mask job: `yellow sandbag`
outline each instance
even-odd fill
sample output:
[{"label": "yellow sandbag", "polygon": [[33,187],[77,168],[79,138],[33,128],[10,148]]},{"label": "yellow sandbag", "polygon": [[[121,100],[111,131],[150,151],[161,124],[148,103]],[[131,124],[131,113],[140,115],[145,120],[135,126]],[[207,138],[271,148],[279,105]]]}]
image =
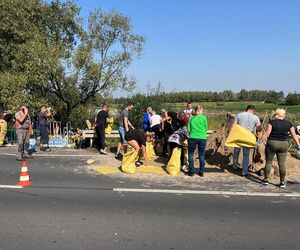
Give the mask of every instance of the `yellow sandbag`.
[{"label": "yellow sandbag", "polygon": [[178,176],[180,173],[180,162],[181,152],[181,148],[174,148],[172,154],[172,155],[167,165],[166,169],[169,174],[173,176]]},{"label": "yellow sandbag", "polygon": [[93,159],[88,159],[87,162],[87,164],[91,164],[95,162],[95,160]]},{"label": "yellow sandbag", "polygon": [[123,155],[123,156],[121,168],[123,172],[128,173],[134,174],[136,171],[136,167],[135,163],[137,155],[137,152],[135,151],[131,151],[124,154]]},{"label": "yellow sandbag", "polygon": [[255,147],[256,145],[256,136],[246,129],[236,124],[234,124],[225,143],[225,146],[232,147]]},{"label": "yellow sandbag", "polygon": [[165,175],[166,173],[163,169],[162,167],[152,166],[145,166],[143,165],[137,168],[137,172],[148,173],[160,175]]},{"label": "yellow sandbag", "polygon": [[111,118],[107,118],[107,124],[108,124],[106,129],[105,127],[105,134],[109,134],[107,135],[111,134],[114,120],[113,117],[109,117]]},{"label": "yellow sandbag", "polygon": [[[148,160],[153,160],[156,155],[154,150],[154,146],[153,142],[146,142],[146,152]],[[141,158],[144,159],[144,156]]]},{"label": "yellow sandbag", "polygon": [[94,171],[105,175],[112,174],[114,174],[120,172],[118,167],[108,166],[96,166],[92,168]]},{"label": "yellow sandbag", "polygon": [[188,149],[187,148],[183,148],[184,156],[184,165],[188,166],[189,165],[188,156]]}]

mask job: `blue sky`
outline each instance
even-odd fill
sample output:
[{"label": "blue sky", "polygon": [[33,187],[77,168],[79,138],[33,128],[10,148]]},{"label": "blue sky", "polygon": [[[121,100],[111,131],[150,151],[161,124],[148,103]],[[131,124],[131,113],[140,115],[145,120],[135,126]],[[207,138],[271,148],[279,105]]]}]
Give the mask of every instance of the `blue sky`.
[{"label": "blue sky", "polygon": [[134,32],[145,36],[147,40],[145,45],[143,58],[133,63],[127,71],[137,78],[137,91],[146,92],[146,85],[150,84],[154,86],[161,81],[165,91],[221,91],[229,89],[235,92],[245,89],[282,90],[286,93],[295,91],[300,92],[300,1],[295,0],[177,0],[77,0],[76,3],[82,8],[81,15],[87,18],[89,11],[98,8],[108,11],[114,8],[131,18]]}]

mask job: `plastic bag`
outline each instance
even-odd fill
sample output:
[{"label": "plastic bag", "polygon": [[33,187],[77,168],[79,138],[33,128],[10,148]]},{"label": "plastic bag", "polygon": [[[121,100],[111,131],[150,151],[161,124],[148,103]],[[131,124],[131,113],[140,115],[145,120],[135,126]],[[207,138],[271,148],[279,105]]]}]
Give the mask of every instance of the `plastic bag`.
[{"label": "plastic bag", "polygon": [[136,167],[135,163],[137,155],[137,152],[135,151],[131,151],[123,155],[122,163],[121,168],[123,172],[128,173],[134,174],[136,171]]},{"label": "plastic bag", "polygon": [[184,165],[187,166],[189,165],[188,156],[188,149],[187,148],[183,148],[184,156]]},{"label": "plastic bag", "polygon": [[172,154],[172,155],[167,165],[166,169],[169,174],[173,176],[178,176],[180,173],[180,166],[181,148],[174,148]]},{"label": "plastic bag", "polygon": [[109,117],[111,118],[107,118],[107,127],[105,129],[105,134],[109,134],[107,135],[111,134],[112,130],[112,128],[114,121],[113,117]]},{"label": "plastic bag", "polygon": [[256,136],[246,129],[242,127],[237,124],[234,124],[225,143],[225,146],[232,147],[256,147]]},{"label": "plastic bag", "polygon": [[146,152],[148,160],[153,160],[155,156],[154,146],[153,142],[146,142]]}]

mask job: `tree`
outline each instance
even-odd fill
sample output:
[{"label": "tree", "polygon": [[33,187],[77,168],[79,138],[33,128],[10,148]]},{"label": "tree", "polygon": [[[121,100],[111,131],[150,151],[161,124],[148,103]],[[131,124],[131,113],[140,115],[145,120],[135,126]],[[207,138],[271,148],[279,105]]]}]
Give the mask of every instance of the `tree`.
[{"label": "tree", "polygon": [[286,97],[285,104],[288,105],[299,105],[300,103],[300,94],[297,94],[296,92],[294,93],[289,93]]},{"label": "tree", "polygon": [[[127,75],[126,70],[133,60],[140,57],[145,38],[133,33],[129,17],[123,15],[114,10],[108,13],[98,10],[91,12],[87,31],[83,30],[79,13],[79,9],[73,1],[62,2],[58,0],[53,0],[50,4],[40,0],[3,0],[0,4],[0,18],[2,24],[0,28],[0,84],[5,87],[0,90],[1,99],[0,104],[3,108],[16,106],[26,102],[34,106],[42,102],[51,104],[57,111],[58,118],[66,122],[72,111],[89,103],[97,93],[103,96],[108,95],[110,91],[119,88],[126,90],[133,88],[135,84],[135,78]],[[18,93],[18,98],[9,98],[8,92],[12,96]]]},{"label": "tree", "polygon": [[48,81],[50,76],[55,72],[56,58],[63,60],[66,56],[71,48],[75,45],[75,35],[80,32],[80,27],[78,24],[78,17],[79,9],[71,2],[62,3],[57,0],[47,4],[40,0],[4,0],[0,2],[0,19],[2,24],[0,28],[0,82],[1,86],[0,93],[3,108],[15,108],[22,104],[28,105],[32,108],[36,108],[42,103],[49,103],[47,92],[43,91],[41,86]]},{"label": "tree", "polygon": [[64,61],[60,61],[60,57],[56,59],[56,72],[51,74],[48,81],[43,85],[43,89],[47,92],[52,103],[60,103],[63,113],[61,119],[66,121],[72,110],[81,105],[85,105],[98,93],[104,96],[110,93],[110,91],[120,88],[127,91],[135,86],[135,78],[126,75],[126,70],[134,58],[138,58],[141,54],[145,39],[141,36],[132,33],[132,29],[129,18],[115,11],[105,13],[100,10],[97,10],[90,13],[88,30],[82,34],[80,45],[74,49],[73,53]]}]

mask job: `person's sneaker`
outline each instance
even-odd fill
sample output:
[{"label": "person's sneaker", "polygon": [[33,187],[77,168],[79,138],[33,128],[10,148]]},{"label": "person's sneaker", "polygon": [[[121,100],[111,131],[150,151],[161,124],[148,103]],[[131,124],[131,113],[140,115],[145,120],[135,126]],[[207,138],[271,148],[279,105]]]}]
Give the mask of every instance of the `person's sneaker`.
[{"label": "person's sneaker", "polygon": [[242,178],[243,177],[247,177],[248,175],[248,173],[241,173]]},{"label": "person's sneaker", "polygon": [[191,177],[195,176],[194,175],[194,173],[189,171],[186,173],[186,174]]},{"label": "person's sneaker", "polygon": [[115,158],[119,158],[123,155],[120,153],[116,153],[115,156]]},{"label": "person's sneaker", "polygon": [[270,184],[269,183],[268,179],[264,179],[262,182],[262,184],[266,186]]},{"label": "person's sneaker", "polygon": [[18,161],[22,161],[24,159],[21,157],[16,157],[17,162]]},{"label": "person's sneaker", "polygon": [[181,169],[183,172],[187,172],[188,170],[188,169],[186,165],[182,165],[181,168]]},{"label": "person's sneaker", "polygon": [[143,162],[139,160],[138,159],[135,163],[138,168],[140,166],[143,165]]},{"label": "person's sneaker", "polygon": [[200,177],[204,177],[204,173],[200,173],[198,174]]},{"label": "person's sneaker", "polygon": [[45,149],[46,152],[50,152],[51,150],[49,147]]},{"label": "person's sneaker", "polygon": [[280,183],[279,187],[282,188],[286,188],[286,183],[284,182],[280,182]]},{"label": "person's sneaker", "polygon": [[101,154],[107,154],[107,151],[105,149],[101,149],[99,150]]}]

